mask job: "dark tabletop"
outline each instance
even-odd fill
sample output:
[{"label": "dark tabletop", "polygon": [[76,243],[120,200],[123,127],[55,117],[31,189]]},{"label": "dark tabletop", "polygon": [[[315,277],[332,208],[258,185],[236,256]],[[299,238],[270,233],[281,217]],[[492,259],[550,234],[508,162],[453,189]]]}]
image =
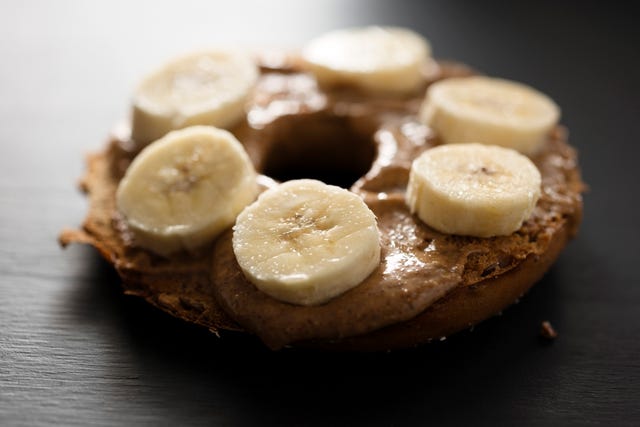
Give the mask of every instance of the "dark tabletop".
[{"label": "dark tabletop", "polygon": [[[0,11],[0,425],[183,425],[200,424],[223,425],[477,425],[640,425],[640,318],[639,229],[640,82],[639,31],[632,11],[580,2],[373,2],[321,1],[317,2],[159,2],[2,1]],[[552,96],[562,108],[572,144],[577,147],[588,186],[582,230],[544,279],[517,304],[471,331],[414,350],[380,354],[333,354],[305,351],[269,352],[254,338],[231,334],[218,337],[172,318],[138,300],[121,294],[117,274],[89,247],[74,245],[62,251],[55,240],[62,227],[80,225],[88,206],[74,185],[83,172],[83,154],[101,147],[111,127],[127,114],[131,90],[142,75],[172,55],[211,45],[237,43],[249,46],[299,46],[311,37],[332,28],[375,23],[409,26],[430,38],[436,57],[459,59],[488,74],[525,82]],[[539,338],[540,323],[549,319],[560,335],[554,342]]]}]

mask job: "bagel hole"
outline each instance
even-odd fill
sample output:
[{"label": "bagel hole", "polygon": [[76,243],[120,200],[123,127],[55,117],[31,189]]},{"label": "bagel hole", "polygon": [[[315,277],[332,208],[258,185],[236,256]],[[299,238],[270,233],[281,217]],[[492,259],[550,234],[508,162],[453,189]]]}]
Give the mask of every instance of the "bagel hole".
[{"label": "bagel hole", "polygon": [[377,151],[373,141],[374,122],[360,117],[356,121],[347,117],[319,113],[307,115],[283,117],[275,130],[262,163],[262,173],[279,181],[284,181],[307,178],[320,180],[325,183],[348,189],[371,168]]}]

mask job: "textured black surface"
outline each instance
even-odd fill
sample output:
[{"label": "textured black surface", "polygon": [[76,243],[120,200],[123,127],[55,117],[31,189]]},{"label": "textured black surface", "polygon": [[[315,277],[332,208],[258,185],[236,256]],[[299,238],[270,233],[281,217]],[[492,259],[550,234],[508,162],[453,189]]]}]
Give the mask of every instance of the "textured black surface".
[{"label": "textured black surface", "polygon": [[[0,425],[160,425],[360,425],[490,424],[495,425],[638,425],[640,421],[640,313],[638,165],[640,134],[639,32],[631,10],[579,2],[341,2],[172,2],[14,2],[0,4],[0,377]],[[430,37],[436,56],[461,60],[488,74],[524,81],[551,95],[562,108],[572,143],[579,149],[584,175],[591,189],[585,198],[585,218],[580,235],[573,241],[547,276],[517,305],[474,329],[430,346],[389,354],[329,354],[301,351],[269,352],[253,339],[229,333],[221,339],[171,318],[137,300],[121,295],[117,275],[91,248],[75,245],[62,252],[55,243],[59,229],[80,224],[87,206],[73,186],[83,170],[82,153],[99,148],[112,124],[126,115],[129,92],[142,74],[171,55],[212,44],[279,45],[295,46],[328,28],[372,23],[406,25]],[[550,320],[560,335],[551,343],[538,336],[541,321]]]}]

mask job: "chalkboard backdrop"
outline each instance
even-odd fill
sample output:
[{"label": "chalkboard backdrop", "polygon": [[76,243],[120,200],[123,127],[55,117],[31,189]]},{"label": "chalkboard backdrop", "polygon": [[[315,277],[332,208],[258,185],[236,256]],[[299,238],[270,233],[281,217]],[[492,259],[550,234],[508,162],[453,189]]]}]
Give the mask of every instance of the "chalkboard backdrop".
[{"label": "chalkboard backdrop", "polygon": [[[527,2],[363,1],[271,2],[39,1],[5,1],[0,4],[0,380],[0,425],[390,425],[640,425],[640,310],[638,166],[640,155],[640,80],[639,31],[633,12],[609,3],[533,1]],[[403,25],[428,36],[437,57],[459,59],[488,74],[525,82],[552,96],[561,107],[572,144],[578,148],[585,180],[589,184],[582,230],[545,278],[515,306],[472,330],[414,350],[380,354],[341,354],[301,351],[268,352],[255,338],[233,334],[218,337],[174,319],[136,299],[121,294],[118,277],[91,247],[75,245],[61,251],[55,238],[63,227],[80,225],[88,206],[75,187],[83,169],[83,155],[102,146],[111,127],[126,116],[131,90],[142,75],[174,54],[216,44],[294,47],[331,28],[368,24]],[[539,337],[540,323],[548,319],[560,335],[552,342]]]}]

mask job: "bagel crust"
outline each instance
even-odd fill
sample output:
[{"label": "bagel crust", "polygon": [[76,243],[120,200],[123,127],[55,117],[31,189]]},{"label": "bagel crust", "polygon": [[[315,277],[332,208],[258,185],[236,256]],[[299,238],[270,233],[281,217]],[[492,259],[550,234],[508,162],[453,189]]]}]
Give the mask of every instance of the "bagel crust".
[{"label": "bagel crust", "polygon": [[[466,329],[499,312],[522,296],[549,269],[569,240],[576,234],[582,215],[582,184],[575,150],[566,143],[566,133],[560,126],[551,133],[542,151],[532,159],[542,174],[542,195],[531,217],[513,235],[485,239],[446,235],[434,231],[408,212],[404,198],[411,161],[423,151],[440,143],[436,134],[415,119],[425,88],[436,79],[473,74],[466,66],[442,62],[424,78],[424,85],[413,95],[400,98],[369,95],[350,88],[333,88],[330,92],[319,89],[312,76],[299,70],[297,57],[291,55],[281,64],[265,66],[245,121],[231,130],[244,145],[257,170],[275,179],[316,178],[348,187],[361,196],[377,216],[382,236],[383,258],[379,268],[358,287],[318,307],[301,307],[277,301],[257,290],[242,274],[233,255],[230,230],[196,253],[179,253],[166,259],[138,247],[115,207],[115,193],[119,180],[138,150],[125,126],[111,137],[105,150],[88,158],[88,169],[80,185],[90,198],[89,212],[81,230],[64,229],[59,238],[63,246],[73,242],[92,244],[113,265],[122,278],[124,290],[181,319],[207,327],[216,334],[221,330],[244,331],[258,335],[273,350],[290,345],[347,350],[385,350],[415,346]],[[274,186],[274,181],[262,175],[259,183],[264,187]]]}]

